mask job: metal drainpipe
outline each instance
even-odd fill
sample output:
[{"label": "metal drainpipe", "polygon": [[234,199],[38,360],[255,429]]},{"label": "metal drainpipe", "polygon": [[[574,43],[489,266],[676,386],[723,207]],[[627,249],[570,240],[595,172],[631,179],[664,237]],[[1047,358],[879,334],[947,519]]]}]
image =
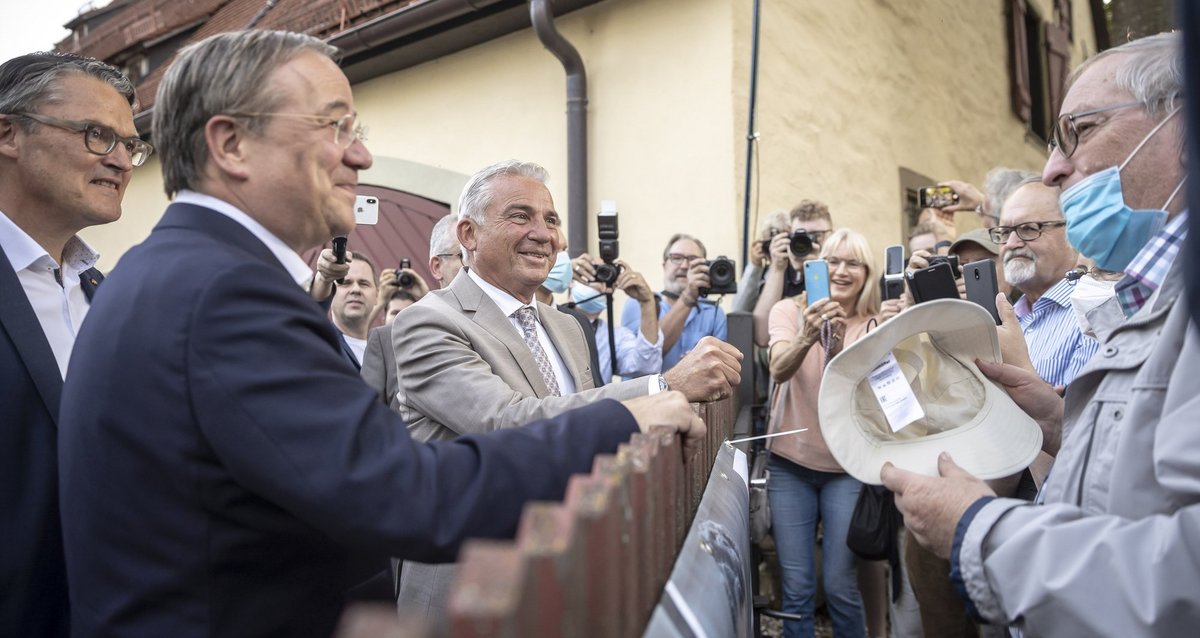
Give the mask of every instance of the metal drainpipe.
[{"label": "metal drainpipe", "polygon": [[557,30],[550,8],[550,0],[529,0],[530,12],[533,29],[540,41],[562,64],[566,72],[567,90],[568,219],[568,243],[572,257],[586,252],[588,247],[587,182],[587,90],[586,73],[582,59],[575,47]]}]

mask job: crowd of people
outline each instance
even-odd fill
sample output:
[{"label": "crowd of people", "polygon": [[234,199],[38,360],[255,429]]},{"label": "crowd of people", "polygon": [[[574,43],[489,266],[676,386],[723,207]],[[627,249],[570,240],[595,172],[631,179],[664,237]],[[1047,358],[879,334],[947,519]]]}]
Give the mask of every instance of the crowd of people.
[{"label": "crowd of people", "polygon": [[[1179,635],[1200,620],[1200,568],[1192,553],[1196,516],[1196,333],[1183,296],[1186,229],[1182,59],[1178,33],[1144,38],[1095,55],[1072,74],[1042,173],[996,167],[982,185],[947,179],[955,199],[926,213],[907,239],[906,271],[921,271],[946,256],[995,268],[1000,363],[976,363],[1043,431],[1042,453],[1024,472],[982,482],[942,455],[937,477],[885,465],[881,477],[906,520],[895,596],[885,596],[883,565],[857,558],[845,543],[864,484],[846,472],[825,444],[818,399],[829,360],[919,302],[912,292],[887,296],[880,247],[836,221],[828,206],[813,197],[763,219],[730,308],[752,314],[754,352],[733,348],[701,238],[682,232],[665,239],[658,291],[633,264],[570,253],[542,166],[512,159],[472,174],[453,213],[438,221],[430,235],[428,281],[411,268],[381,269],[365,252],[322,250],[313,269],[299,255],[351,230],[357,173],[373,163],[357,127],[350,86],[328,44],[296,33],[249,31],[217,35],[182,50],[159,85],[152,147],[137,136],[133,85],[115,67],[69,54],[30,54],[0,64],[0,248],[11,267],[0,267],[0,380],[5,451],[1,635],[329,635],[349,594],[374,581],[407,613],[445,620],[457,549],[467,537],[511,538],[525,502],[562,498],[568,478],[642,429],[667,425],[693,447],[705,428],[687,404],[729,397],[749,365],[768,378],[767,445],[772,532],[781,571],[785,636],[812,636],[820,590],[836,636],[924,635]],[[151,153],[159,154],[170,205],[153,231],[106,279],[79,230],[119,219],[125,186]],[[828,269],[828,294],[810,299],[805,265],[820,260]],[[956,216],[966,213],[978,228],[958,235]],[[617,319],[609,305],[617,290],[628,298]]]}]

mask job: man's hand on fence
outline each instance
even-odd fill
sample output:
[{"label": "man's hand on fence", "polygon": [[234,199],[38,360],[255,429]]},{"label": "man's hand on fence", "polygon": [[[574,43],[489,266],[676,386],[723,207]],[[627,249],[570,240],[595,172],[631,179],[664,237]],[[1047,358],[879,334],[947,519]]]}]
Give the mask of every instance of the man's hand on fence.
[{"label": "man's hand on fence", "polygon": [[693,410],[683,393],[675,391],[667,391],[652,395],[624,401],[623,405],[632,413],[641,431],[647,432],[654,426],[665,426],[683,435],[685,454],[689,455],[701,446],[706,433],[705,424]]},{"label": "man's hand on fence", "polygon": [[711,336],[706,336],[673,367],[662,375],[672,390],[679,390],[691,401],[702,402],[719,400],[731,395],[740,382],[740,376],[742,353],[733,346]]}]

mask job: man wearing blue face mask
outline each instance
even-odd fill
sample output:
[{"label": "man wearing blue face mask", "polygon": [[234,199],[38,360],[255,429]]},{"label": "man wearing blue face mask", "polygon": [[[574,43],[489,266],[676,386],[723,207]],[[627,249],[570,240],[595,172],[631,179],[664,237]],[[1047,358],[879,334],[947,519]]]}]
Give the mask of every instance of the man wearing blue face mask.
[{"label": "man wearing blue face mask", "polygon": [[[586,284],[576,281],[570,287],[571,302],[567,305],[581,312],[593,329],[602,380],[606,384],[611,382],[614,372],[612,368],[612,351],[617,357],[617,373],[626,378],[656,374],[662,369],[662,346],[663,336],[658,324],[657,308],[652,290],[641,274],[632,270],[625,262],[617,260],[621,270],[612,288],[596,282]],[[616,289],[622,290],[640,305],[639,330],[635,333],[623,325],[613,324],[613,342],[609,339],[609,323],[601,316],[606,312],[609,296]],[[585,263],[589,271],[593,262],[590,256],[585,254],[576,258],[581,273],[585,271]],[[610,342],[616,345],[610,351]]]},{"label": "man wearing blue face mask", "polygon": [[883,482],[895,492],[906,523],[924,546],[951,560],[952,578],[970,611],[989,621],[1014,625],[1027,635],[1190,635],[1200,621],[1200,561],[1194,549],[1200,545],[1200,451],[1200,335],[1190,325],[1180,250],[1187,228],[1187,206],[1180,187],[1184,180],[1182,106],[1183,78],[1178,32],[1137,40],[1092,57],[1071,76],[1042,180],[1062,189],[1061,201],[1071,243],[1100,268],[1121,273],[1113,304],[1105,302],[1086,313],[1090,324],[1105,310],[1108,330],[1098,330],[1100,352],[1085,366],[1061,399],[1032,374],[1009,365],[978,365],[1042,426],[1045,451],[1057,457],[1036,504],[1000,498],[944,455],[939,460],[939,477],[920,476],[885,464]]}]

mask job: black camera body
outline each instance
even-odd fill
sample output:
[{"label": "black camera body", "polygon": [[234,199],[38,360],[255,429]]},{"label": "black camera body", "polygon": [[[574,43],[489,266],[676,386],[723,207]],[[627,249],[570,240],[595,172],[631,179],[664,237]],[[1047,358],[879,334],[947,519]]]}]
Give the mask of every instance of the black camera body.
[{"label": "black camera body", "polygon": [[401,258],[397,272],[397,283],[400,288],[410,288],[416,283],[414,278],[410,273],[402,272],[404,270],[411,270],[411,263],[409,258]]},{"label": "black camera body", "polygon": [[935,255],[928,258],[928,263],[930,267],[939,263],[945,263],[949,265],[954,278],[961,278],[961,273],[959,270],[959,260],[957,255]]},{"label": "black camera body", "polygon": [[790,235],[789,242],[789,249],[792,255],[799,257],[803,257],[807,256],[813,252],[815,244],[810,234],[804,229],[799,229]]},{"label": "black camera body", "polygon": [[720,256],[715,259],[706,261],[706,264],[709,268],[709,274],[710,287],[699,289],[699,295],[704,296],[711,294],[733,294],[737,292],[737,274],[736,265],[734,261],[724,256]]},{"label": "black camera body", "polygon": [[595,264],[594,270],[593,281],[609,286],[614,286],[619,276],[623,269],[619,264],[602,263]]}]

